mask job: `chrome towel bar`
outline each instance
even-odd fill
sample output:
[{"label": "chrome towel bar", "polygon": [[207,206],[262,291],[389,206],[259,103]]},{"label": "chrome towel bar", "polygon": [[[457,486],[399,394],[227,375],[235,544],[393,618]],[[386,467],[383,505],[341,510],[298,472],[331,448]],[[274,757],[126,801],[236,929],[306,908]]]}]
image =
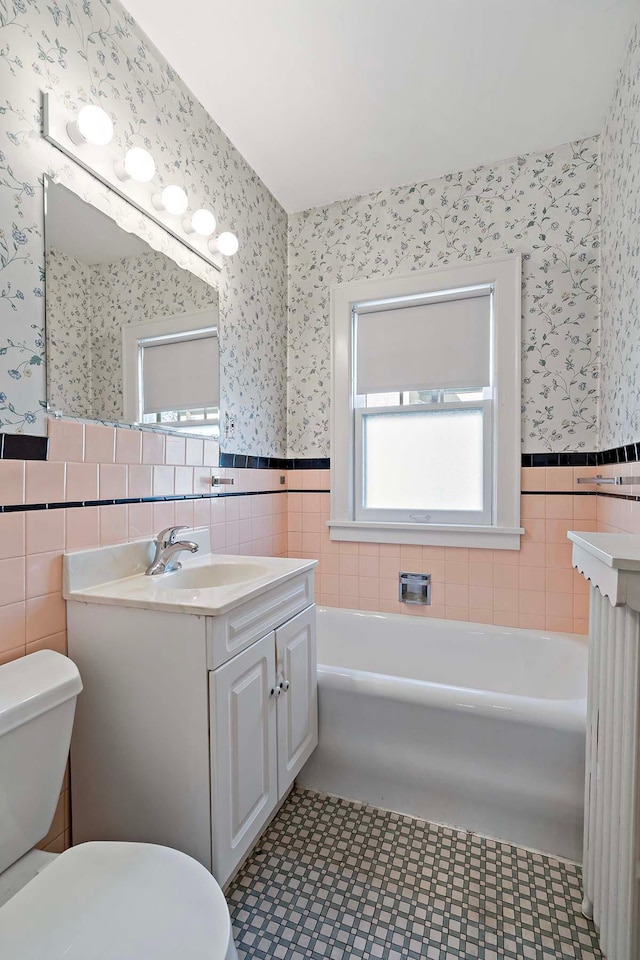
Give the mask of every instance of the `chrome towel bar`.
[{"label": "chrome towel bar", "polygon": [[640,483],[640,476],[627,476],[605,477],[601,475],[597,475],[592,477],[583,477],[577,478],[577,484],[618,485],[632,485]]}]

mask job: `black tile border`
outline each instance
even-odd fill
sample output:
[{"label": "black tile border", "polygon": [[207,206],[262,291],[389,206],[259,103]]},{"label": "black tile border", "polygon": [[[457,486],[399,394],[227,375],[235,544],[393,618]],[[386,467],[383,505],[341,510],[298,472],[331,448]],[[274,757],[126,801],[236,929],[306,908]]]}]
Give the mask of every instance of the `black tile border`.
[{"label": "black tile border", "polygon": [[330,458],[288,458],[266,457],[256,457],[248,455],[221,452],[219,466],[220,468],[297,470],[318,469],[330,469]]},{"label": "black tile border", "polygon": [[[127,498],[96,500],[0,505],[0,514],[94,507],[137,504],[195,500],[279,495],[288,493],[305,494],[330,494],[329,490],[322,488],[292,489],[285,489],[236,492],[222,492],[199,494],[174,495],[138,498]],[[640,495],[618,494],[600,491],[565,491],[527,490],[521,492],[521,496],[570,496],[577,497],[602,496],[622,500],[640,501]]]},{"label": "black tile border", "polygon": [[256,469],[288,469],[288,461],[284,458],[256,456],[220,452],[219,459],[219,468]]},{"label": "black tile border", "polygon": [[539,496],[597,496],[600,491],[566,490],[557,491],[553,490],[521,490],[521,496],[528,496],[532,495]]},{"label": "black tile border", "polygon": [[68,509],[149,503],[197,500],[214,500],[224,498],[248,497],[280,494],[289,492],[286,488],[282,490],[267,490],[236,492],[229,492],[159,496],[155,497],[109,499],[99,500],[71,501],[44,503],[16,504],[0,506],[0,514],[49,510]]},{"label": "black tile border", "polygon": [[595,452],[573,452],[569,453],[550,453],[522,454],[521,459],[521,467],[546,467],[567,466],[574,467],[595,466],[599,465],[599,454]]},{"label": "black tile border", "polygon": [[522,454],[521,463],[522,467],[540,467],[573,466],[577,467],[619,464],[640,461],[640,442],[636,442],[599,452],[540,453],[534,454]]},{"label": "black tile border", "polygon": [[20,434],[0,434],[0,459],[47,460],[49,442],[48,437],[35,436]]}]

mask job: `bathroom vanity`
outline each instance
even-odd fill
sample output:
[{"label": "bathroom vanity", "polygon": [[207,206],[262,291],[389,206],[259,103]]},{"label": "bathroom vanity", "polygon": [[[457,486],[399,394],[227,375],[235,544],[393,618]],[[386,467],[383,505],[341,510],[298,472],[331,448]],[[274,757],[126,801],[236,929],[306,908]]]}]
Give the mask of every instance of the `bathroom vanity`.
[{"label": "bathroom vanity", "polygon": [[288,793],[297,774],[317,744],[316,642],[312,560],[211,556],[207,530],[189,532],[201,549],[180,571],[153,577],[143,575],[153,556],[152,540],[66,555],[63,592],[67,603],[69,656],[78,665],[85,687],[78,703],[71,754],[73,843],[94,839],[147,841],[171,846],[190,854],[210,869],[221,885],[228,883]]}]

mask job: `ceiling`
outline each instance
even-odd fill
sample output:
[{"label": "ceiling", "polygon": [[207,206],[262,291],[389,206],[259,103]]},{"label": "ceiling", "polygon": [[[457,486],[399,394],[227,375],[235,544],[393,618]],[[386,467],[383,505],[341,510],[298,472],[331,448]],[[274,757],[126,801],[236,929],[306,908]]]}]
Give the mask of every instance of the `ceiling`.
[{"label": "ceiling", "polygon": [[188,16],[177,12],[175,0],[123,0],[126,7],[286,209],[294,211],[542,149],[599,132],[634,19],[638,17],[638,0],[226,0],[190,0]]},{"label": "ceiling", "polygon": [[57,250],[86,264],[109,263],[128,256],[137,256],[150,252],[150,247],[135,235],[118,226],[112,219],[62,185],[50,181],[47,186],[46,203],[46,222],[45,226],[47,250]]}]

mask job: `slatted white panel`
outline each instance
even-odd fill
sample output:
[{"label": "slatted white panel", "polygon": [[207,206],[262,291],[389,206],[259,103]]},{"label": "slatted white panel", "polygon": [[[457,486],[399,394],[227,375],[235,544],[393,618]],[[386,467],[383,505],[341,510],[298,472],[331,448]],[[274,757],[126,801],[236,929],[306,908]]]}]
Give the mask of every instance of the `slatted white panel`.
[{"label": "slatted white panel", "polygon": [[583,867],[584,881],[584,914],[593,918],[599,933],[602,951],[608,960],[637,960],[640,956],[639,899],[639,881],[636,868],[640,852],[638,758],[640,746],[639,723],[639,672],[640,614],[626,606],[613,607],[596,586],[591,587],[586,784],[585,789],[585,825]]}]

